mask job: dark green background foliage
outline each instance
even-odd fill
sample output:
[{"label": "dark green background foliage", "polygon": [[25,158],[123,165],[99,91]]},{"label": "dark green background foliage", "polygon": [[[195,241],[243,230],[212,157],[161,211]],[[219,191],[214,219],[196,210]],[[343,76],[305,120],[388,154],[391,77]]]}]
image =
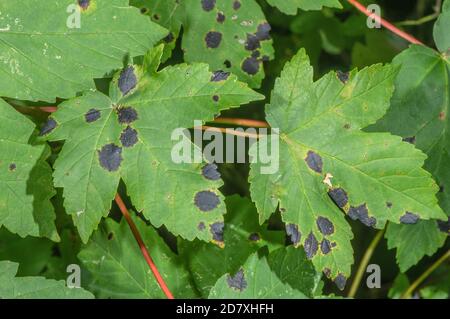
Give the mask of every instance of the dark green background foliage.
[{"label": "dark green background foliage", "polygon": [[[26,0],[1,0],[0,15],[17,16],[19,23],[0,23],[0,149],[0,184],[6,195],[0,194],[0,298],[165,298],[145,262],[129,228],[113,200],[116,191],[121,194],[161,274],[176,298],[316,298],[347,296],[360,261],[378,231],[386,231],[369,262],[381,266],[381,289],[369,289],[365,284],[366,272],[356,298],[399,298],[416,278],[449,250],[450,180],[450,140],[448,111],[450,107],[450,0],[444,1],[442,11],[437,0],[361,0],[365,6],[376,2],[382,9],[382,17],[424,42],[425,46],[412,45],[385,29],[371,29],[366,26],[366,17],[345,1],[255,0],[92,0],[80,11],[86,23],[79,31],[47,26],[45,16],[50,13],[55,21],[67,19],[66,7],[77,0],[52,0],[56,7],[33,0],[41,11],[36,21],[28,22]],[[204,163],[176,165],[170,161],[171,131],[179,127],[192,128],[193,120],[220,127],[213,119],[218,116],[266,121],[281,130],[281,176],[259,176],[256,164],[218,164],[221,179],[203,177]],[[450,274],[448,261],[443,263],[413,293],[418,298],[450,298]],[[353,181],[351,172],[336,162],[359,158],[383,161],[379,169],[368,172],[368,184]],[[83,289],[70,290],[63,286],[69,264],[81,265]],[[119,166],[96,161],[98,152],[112,145],[122,145]],[[319,172],[308,167],[303,160],[312,147],[323,159]],[[422,219],[413,225],[404,225],[401,215],[411,206]],[[330,254],[311,250],[311,235],[319,246],[331,241],[338,246]],[[203,209],[192,199],[200,193],[214,198],[213,209]],[[373,220],[345,218],[361,204]],[[333,231],[325,234],[318,221],[315,208],[333,224]],[[334,169],[334,188],[323,183],[321,174]],[[377,186],[387,170],[395,175],[386,189]],[[140,115],[130,120],[122,120],[124,109],[130,105]],[[60,109],[49,117],[35,107],[51,105]],[[222,81],[211,81],[212,71],[230,72]],[[27,43],[13,33],[24,31],[34,35]],[[297,166],[303,189],[291,173]],[[359,152],[349,147],[360,143],[368,147]],[[288,152],[293,142],[301,144],[294,154]],[[127,75],[129,87],[124,90],[124,71],[133,70]],[[350,72],[344,84],[335,75]],[[134,134],[131,141],[122,139],[126,132]],[[344,190],[345,204],[335,196]],[[315,201],[307,207],[301,196]],[[306,119],[318,123],[303,128]],[[343,156],[339,151],[347,148],[352,154]],[[384,148],[374,146],[378,140],[384,141]],[[387,189],[399,195],[393,199]]]}]

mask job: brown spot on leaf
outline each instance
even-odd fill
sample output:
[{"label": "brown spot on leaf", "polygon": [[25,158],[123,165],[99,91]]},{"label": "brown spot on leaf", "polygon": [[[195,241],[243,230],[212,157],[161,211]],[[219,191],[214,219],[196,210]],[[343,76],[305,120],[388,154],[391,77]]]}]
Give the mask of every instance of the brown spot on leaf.
[{"label": "brown spot on leaf", "polygon": [[197,229],[198,227],[198,230],[202,231],[206,228],[205,223],[201,222],[199,223]]},{"label": "brown spot on leaf", "polygon": [[337,76],[340,81],[345,84],[348,82],[349,78],[349,73],[347,72],[343,72],[338,70],[336,73]]},{"label": "brown spot on leaf", "polygon": [[224,223],[222,222],[218,222],[211,225],[210,224],[210,229],[213,239],[214,240],[218,242],[223,242],[224,236],[223,238],[224,228]]},{"label": "brown spot on leaf", "polygon": [[225,60],[224,62],[224,66],[227,68],[231,68],[232,65],[230,61],[229,60]]},{"label": "brown spot on leaf", "polygon": [[323,239],[320,245],[320,246],[322,253],[326,255],[327,254],[331,251],[331,244],[329,240],[325,239]]},{"label": "brown spot on leaf", "polygon": [[217,14],[216,21],[219,23],[223,23],[225,21],[226,17],[222,12],[218,12]]},{"label": "brown spot on leaf", "polygon": [[221,174],[218,172],[218,168],[216,164],[206,164],[202,169],[202,174],[206,179],[211,180],[218,180],[221,178]]},{"label": "brown spot on leaf", "polygon": [[328,268],[324,268],[323,272],[326,277],[329,278],[331,275],[331,270]]},{"label": "brown spot on leaf", "polygon": [[388,208],[392,208],[393,204],[390,202],[386,202],[387,209]]},{"label": "brown spot on leaf", "polygon": [[237,290],[241,292],[245,290],[247,287],[247,282],[246,282],[243,269],[240,269],[233,277],[229,275],[227,277],[227,282],[229,287]]},{"label": "brown spot on leaf", "polygon": [[240,1],[237,0],[233,2],[233,9],[236,10],[240,9],[241,5]]},{"label": "brown spot on leaf", "polygon": [[318,249],[318,242],[316,238],[312,232],[308,235],[308,236],[306,240],[305,239],[304,248],[305,252],[308,259],[312,259],[316,254]]},{"label": "brown spot on leaf", "polygon": [[256,58],[252,57],[249,57],[244,60],[241,67],[243,71],[250,75],[254,75],[258,73],[260,66],[259,67],[259,62]]},{"label": "brown spot on leaf", "polygon": [[217,70],[219,71],[215,71],[212,76],[211,79],[212,82],[218,82],[227,80],[230,74],[230,72],[225,72],[221,70]]},{"label": "brown spot on leaf", "polygon": [[138,141],[138,134],[136,130],[128,126],[125,130],[121,133],[120,140],[123,146],[128,148],[134,146]]},{"label": "brown spot on leaf", "polygon": [[213,100],[214,102],[218,102],[219,100],[220,99],[218,95],[214,95],[213,98]]},{"label": "brown spot on leaf", "polygon": [[205,41],[207,48],[210,48],[215,49],[213,48],[218,48],[220,44],[222,39],[222,34],[219,32],[215,31],[211,31],[207,33],[205,37]]},{"label": "brown spot on leaf", "polygon": [[118,119],[119,123],[124,124],[130,124],[138,119],[138,114],[135,108],[131,107],[121,107],[118,111]]},{"label": "brown spot on leaf", "polygon": [[444,121],[446,118],[446,113],[444,112],[440,112],[439,115],[439,120]]},{"label": "brown spot on leaf", "polygon": [[100,120],[101,115],[100,111],[96,109],[92,108],[85,114],[85,120],[87,123],[91,123],[97,121],[99,118]]},{"label": "brown spot on leaf", "polygon": [[334,226],[332,222],[327,218],[323,217],[319,216],[321,217],[318,217],[316,222],[319,230],[322,234],[326,235],[330,235],[334,233]]},{"label": "brown spot on leaf", "polygon": [[338,274],[334,281],[339,290],[344,290],[346,285],[347,279],[343,274]]},{"label": "brown spot on leaf", "polygon": [[135,88],[137,84],[137,78],[134,72],[134,67],[132,66],[128,66],[122,70],[118,81],[118,86],[123,95],[124,95],[128,94],[131,90]]},{"label": "brown spot on leaf", "polygon": [[301,234],[299,230],[297,225],[293,224],[287,224],[286,227],[286,232],[289,237],[291,242],[296,246],[300,243],[301,238]]},{"label": "brown spot on leaf", "polygon": [[266,40],[270,40],[271,39],[270,35],[271,27],[269,23],[265,22],[261,24],[259,24],[257,29],[256,36],[260,41]]},{"label": "brown spot on leaf", "polygon": [[420,217],[420,216],[414,213],[410,212],[406,212],[403,216],[400,217],[400,222],[403,224],[415,224],[419,221]]},{"label": "brown spot on leaf", "polygon": [[102,149],[98,152],[98,156],[101,167],[110,172],[113,172],[118,170],[123,159],[122,156],[122,148],[114,144],[108,144],[104,146],[103,145]]},{"label": "brown spot on leaf", "polygon": [[358,220],[365,225],[369,227],[373,227],[376,225],[376,221],[375,217],[369,217],[368,213],[367,204],[363,204],[357,207],[350,207],[349,211],[348,212],[349,217],[354,220]]},{"label": "brown spot on leaf", "polygon": [[247,39],[245,43],[245,49],[251,51],[255,50],[261,47],[260,45],[260,41],[256,35],[251,34],[247,34]]},{"label": "brown spot on leaf", "polygon": [[219,196],[213,192],[209,191],[201,191],[197,193],[196,194],[194,200],[195,205],[202,211],[205,212],[210,211],[214,209],[219,205],[220,201]]},{"label": "brown spot on leaf", "polygon": [[347,205],[348,201],[348,196],[344,189],[340,188],[336,188],[329,190],[328,193],[331,198],[336,204],[338,207],[343,208]]},{"label": "brown spot on leaf", "polygon": [[82,10],[86,10],[88,9],[90,4],[90,0],[78,0],[78,4]]},{"label": "brown spot on leaf", "polygon": [[322,173],[323,163],[322,159],[320,155],[312,151],[308,151],[307,156],[305,159],[306,162],[309,168],[318,173]]},{"label": "brown spot on leaf", "polygon": [[208,12],[214,9],[216,1],[217,0],[201,0],[201,3],[203,10]]},{"label": "brown spot on leaf", "polygon": [[251,235],[250,233],[249,240],[252,241],[256,242],[258,241],[262,238],[260,236],[258,233],[252,233]]},{"label": "brown spot on leaf", "polygon": [[17,167],[15,163],[11,163],[9,166],[9,170],[11,171],[15,171]]},{"label": "brown spot on leaf", "polygon": [[41,129],[39,135],[39,136],[43,136],[48,134],[52,132],[56,127],[57,126],[57,122],[52,118],[50,117]]}]

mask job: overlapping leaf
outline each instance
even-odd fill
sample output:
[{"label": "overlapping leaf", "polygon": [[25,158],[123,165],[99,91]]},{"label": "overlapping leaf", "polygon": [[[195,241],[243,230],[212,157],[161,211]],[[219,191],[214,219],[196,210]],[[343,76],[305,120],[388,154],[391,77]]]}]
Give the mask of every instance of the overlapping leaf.
[{"label": "overlapping leaf", "polygon": [[270,28],[261,9],[255,0],[223,0],[219,1],[213,0],[160,0],[156,1],[142,0],[134,0],[132,3],[151,16],[154,21],[171,30],[170,34],[164,40],[173,48],[182,24],[183,28],[182,45],[186,62],[207,62],[213,70],[220,70],[229,71],[237,75],[240,80],[248,83],[252,87],[259,87],[264,76],[263,62],[273,58],[272,41],[269,34]]},{"label": "overlapping leaf", "polygon": [[121,67],[123,60],[128,53],[132,56],[142,55],[159,40],[166,35],[167,31],[140,14],[138,10],[128,5],[128,0],[53,0],[49,1],[33,0],[18,0],[16,1],[1,1],[0,6],[0,74],[0,95],[20,99],[54,101],[56,97],[71,98],[78,92],[95,88],[93,78],[103,77],[112,70]]},{"label": "overlapping leaf", "polygon": [[0,128],[0,184],[1,188],[0,195],[0,226],[6,227],[10,231],[23,237],[30,236],[48,237],[53,240],[59,239],[54,223],[55,215],[50,199],[55,193],[52,186],[51,169],[45,161],[49,154],[48,148],[43,145],[32,146],[28,143],[35,128],[34,124],[24,116],[17,112],[8,104],[0,98],[0,120],[2,124]]},{"label": "overlapping leaf", "polygon": [[275,272],[271,270],[267,261],[266,257],[259,258],[255,252],[248,259],[242,267],[235,273],[225,275],[220,278],[212,289],[209,298],[214,299],[274,299],[278,298],[291,299],[303,299],[308,297],[299,290],[294,289],[286,283],[282,282]]},{"label": "overlapping leaf", "polygon": [[269,4],[276,7],[281,11],[286,14],[295,15],[299,9],[304,10],[320,10],[324,7],[342,8],[342,6],[338,0],[267,0]]},{"label": "overlapping leaf", "polygon": [[[401,67],[395,82],[396,89],[392,101],[392,105],[388,113],[374,126],[369,130],[388,131],[401,136],[407,141],[414,144],[428,155],[425,167],[436,179],[440,187],[438,195],[440,205],[446,213],[450,216],[450,133],[449,129],[450,121],[449,113],[450,105],[450,60],[448,51],[450,47],[450,43],[448,39],[448,26],[450,22],[450,1],[445,1],[443,11],[435,26],[435,43],[442,53],[437,52],[430,48],[414,45],[400,54],[394,59],[393,64]],[[425,255],[430,255],[443,245],[445,238],[445,234],[449,234],[450,228],[448,219],[444,222],[421,222],[417,225],[409,226],[389,226],[386,235],[391,248],[397,248],[397,260],[401,269],[405,270],[416,263]],[[411,251],[410,240],[420,235],[423,240],[415,241],[414,251]]]},{"label": "overlapping leaf", "polygon": [[285,238],[285,233],[278,231],[268,231],[266,225],[260,226],[258,223],[257,213],[253,203],[249,199],[241,198],[237,196],[226,197],[227,214],[225,216],[225,223],[223,231],[223,237],[224,247],[220,247],[202,242],[196,240],[192,242],[184,241],[179,241],[179,251],[188,268],[191,272],[197,289],[202,293],[203,297],[208,297],[211,288],[223,274],[236,272],[245,262],[249,256],[260,248],[266,246],[271,250],[284,246]]},{"label": "overlapping leaf", "polygon": [[[396,223],[416,223],[419,219],[442,218],[446,215],[439,208],[435,194],[439,189],[428,173],[421,168],[426,156],[408,143],[402,142],[401,138],[385,133],[365,133],[360,130],[373,123],[386,113],[392,92],[396,69],[390,66],[377,65],[358,71],[352,71],[349,75],[331,72],[313,83],[313,72],[305,53],[302,49],[286,67],[276,83],[271,102],[266,109],[268,121],[272,128],[279,128],[280,149],[279,154],[279,172],[270,175],[261,173],[262,164],[257,163],[252,164],[250,177],[252,197],[260,214],[260,221],[264,221],[279,207],[288,232],[296,246],[303,245],[307,255],[318,269],[322,270],[335,281],[339,288],[343,288],[353,260],[350,241],[353,236],[340,207],[351,219],[358,219],[367,226],[383,228],[387,220]],[[262,139],[251,150],[251,155],[257,160],[257,149],[267,147],[277,136]]]},{"label": "overlapping leaf", "polygon": [[81,288],[67,288],[64,281],[58,281],[41,277],[15,277],[18,269],[19,264],[8,261],[0,261],[0,299],[88,299],[93,298],[93,295],[89,292]]},{"label": "overlapping leaf", "polygon": [[[131,298],[135,299],[148,298],[161,298],[165,297],[143,257],[141,252],[124,218],[120,224],[108,218],[103,226],[95,233],[87,246],[83,248],[78,256],[91,275],[89,286],[100,298]],[[134,218],[138,231],[142,234],[144,242],[151,251],[152,257],[166,283],[176,298],[196,298],[196,293],[190,283],[191,279],[180,258],[174,254],[152,226],[148,226],[141,220]]]},{"label": "overlapping leaf", "polygon": [[[71,214],[83,241],[86,242],[102,217],[108,215],[120,178],[124,180],[133,203],[157,227],[164,225],[174,234],[190,240],[197,238],[207,241],[215,240],[216,232],[222,224],[225,205],[218,189],[221,185],[220,178],[210,172],[211,167],[203,163],[177,163],[174,156],[178,154],[176,147],[181,141],[171,138],[174,131],[195,126],[194,120],[205,121],[212,120],[221,110],[262,98],[245,84],[238,82],[234,75],[211,73],[206,65],[202,64],[170,66],[159,72],[156,71],[163,50],[161,45],[147,54],[144,67],[129,65],[112,81],[109,97],[99,92],[90,92],[78,98],[63,103],[42,129],[42,133],[50,140],[67,140],[55,164],[54,181],[56,186],[64,188],[65,208]],[[192,145],[187,139],[188,148]],[[195,161],[193,156],[187,160]]]}]

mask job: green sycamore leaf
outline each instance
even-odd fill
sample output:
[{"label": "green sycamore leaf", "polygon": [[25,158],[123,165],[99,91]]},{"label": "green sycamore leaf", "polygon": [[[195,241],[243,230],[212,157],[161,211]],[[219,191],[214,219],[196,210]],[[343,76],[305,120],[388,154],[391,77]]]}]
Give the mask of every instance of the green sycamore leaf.
[{"label": "green sycamore leaf", "polygon": [[304,299],[308,297],[305,294],[293,288],[286,283],[282,282],[275,272],[271,270],[266,257],[259,258],[257,253],[253,253],[248,259],[242,267],[237,272],[222,276],[211,290],[209,297],[211,299],[274,299],[278,298],[291,299]]},{"label": "green sycamore leaf", "polygon": [[268,262],[272,271],[277,274],[278,278],[283,282],[288,284],[293,288],[303,292],[303,293],[309,297],[320,296],[323,285],[321,280],[322,274],[321,272],[316,272],[311,262],[307,258],[304,251],[291,246],[287,247],[278,249],[270,253],[268,257]]},{"label": "green sycamore leaf", "polygon": [[20,264],[8,261],[0,261],[0,299],[90,299],[94,296],[89,292],[81,288],[67,288],[64,281],[58,281],[41,277],[15,277]]},{"label": "green sycamore leaf", "polygon": [[235,74],[241,81],[245,81],[252,87],[259,87],[264,77],[263,62],[270,60],[275,56],[269,32],[271,28],[256,0],[219,0],[158,0],[154,1],[142,0],[135,0],[131,2],[146,12],[156,22],[172,31],[164,40],[171,48],[175,47],[176,39],[180,33],[181,26],[183,26],[183,33],[182,46],[185,62],[204,62],[209,64],[212,70],[221,70]]},{"label": "green sycamore leaf", "polygon": [[389,249],[396,248],[396,259],[401,272],[406,272],[410,267],[415,265],[419,261],[426,255],[431,256],[441,247],[444,245],[447,235],[441,231],[439,231],[439,226],[437,220],[427,220],[421,221],[414,225],[402,225],[390,223],[387,227],[387,230],[385,236],[387,239]]},{"label": "green sycamore leaf", "polygon": [[[89,285],[90,289],[100,298],[128,298],[132,299],[151,298],[165,298],[148,265],[145,261],[133,235],[125,219],[118,223],[111,219],[107,219],[93,236],[89,242],[81,251],[78,256],[91,275]],[[153,227],[145,224],[142,220],[133,217],[135,224],[151,254],[153,260],[169,288],[176,298],[196,298],[196,293],[191,284],[190,275],[185,268],[181,259],[171,251]]]},{"label": "green sycamore leaf", "polygon": [[321,10],[323,7],[342,8],[342,6],[338,0],[267,0],[268,3],[273,6],[278,8],[282,12],[286,14],[293,15],[297,14],[298,9],[305,10],[305,11],[312,10]]},{"label": "green sycamore leaf", "polygon": [[143,54],[159,40],[166,35],[167,31],[140,14],[138,10],[128,5],[128,0],[98,0],[84,1],[79,4],[77,0],[54,0],[50,1],[34,0],[19,0],[15,1],[1,1],[0,6],[0,70],[2,75],[0,79],[0,96],[6,96],[18,99],[31,100],[55,101],[56,97],[71,98],[78,92],[96,88],[92,79],[102,77],[112,70],[120,67],[126,55],[137,56]]},{"label": "green sycamore leaf", "polygon": [[[448,32],[446,25],[450,25],[450,1],[445,1],[442,12],[435,26],[434,32],[436,45],[443,53],[437,52],[430,48],[414,45],[397,56],[393,61],[394,65],[401,66],[395,81],[396,89],[391,102],[391,107],[387,114],[369,130],[374,131],[388,131],[394,134],[399,135],[426,153],[428,157],[425,163],[425,168],[432,173],[440,187],[440,191],[437,195],[441,206],[446,213],[450,216],[450,131],[448,130],[450,123],[449,111],[450,107],[450,62]],[[444,219],[448,222],[422,221],[415,225],[402,226],[390,225],[386,234],[390,248],[397,248],[397,261],[403,271],[416,264],[423,256],[432,254],[443,245],[450,230],[448,217]],[[411,251],[411,241],[420,236],[421,240],[415,241],[414,249]]]},{"label": "green sycamore leaf", "polygon": [[352,219],[358,219],[367,226],[382,228],[388,220],[394,223],[414,223],[419,219],[441,218],[445,216],[437,204],[435,196],[438,188],[429,174],[421,168],[426,156],[410,144],[402,142],[401,138],[385,133],[365,133],[360,130],[373,123],[387,112],[397,70],[390,66],[375,65],[358,72],[354,70],[348,75],[332,72],[313,83],[313,72],[305,52],[301,50],[285,68],[276,83],[271,102],[266,108],[267,120],[273,129],[279,129],[279,136],[265,137],[252,147],[250,154],[255,160],[258,148],[266,149],[268,143],[279,137],[279,171],[273,174],[264,174],[258,161],[252,164],[250,176],[252,198],[256,202],[262,223],[279,207],[288,232],[296,246],[303,245],[307,256],[318,270],[322,270],[335,281],[339,288],[343,289],[353,261],[351,242],[353,235],[341,209]]},{"label": "green sycamore leaf", "polygon": [[197,289],[201,292],[203,297],[208,297],[211,288],[221,276],[227,273],[232,273],[237,271],[252,253],[263,247],[267,246],[270,251],[284,246],[285,240],[285,234],[280,231],[271,231],[267,230],[267,225],[260,226],[258,222],[258,218],[255,206],[249,199],[235,195],[226,198],[227,213],[225,216],[225,220],[223,232],[223,238],[224,246],[221,247],[196,240],[192,242],[184,241],[179,241],[179,251],[188,268],[191,272]]},{"label": "green sycamore leaf", "polygon": [[30,145],[29,141],[35,128],[34,124],[24,116],[20,114],[0,98],[0,151],[0,226],[4,226],[10,231],[22,237],[28,236],[43,237],[58,241],[59,237],[54,224],[55,216],[54,210],[50,200],[55,194],[52,184],[51,169],[45,161],[49,154],[49,148],[44,145]]},{"label": "green sycamore leaf", "polygon": [[121,178],[125,183],[133,204],[157,227],[164,225],[174,234],[190,240],[197,238],[207,241],[214,241],[214,231],[223,221],[225,210],[222,196],[218,189],[222,183],[215,175],[205,176],[205,170],[212,168],[203,163],[176,163],[173,154],[180,143],[172,139],[173,130],[178,130],[189,147],[191,142],[184,136],[182,128],[194,127],[194,120],[211,121],[222,110],[263,98],[245,84],[237,81],[236,76],[218,78],[203,64],[169,66],[158,73],[157,70],[163,49],[161,45],[147,54],[143,67],[128,65],[112,81],[109,97],[99,92],[89,92],[80,97],[64,102],[43,128],[49,141],[66,140],[61,152],[55,163],[54,181],[56,186],[64,188],[65,208],[72,217],[83,241],[87,240],[102,218],[107,215]]}]

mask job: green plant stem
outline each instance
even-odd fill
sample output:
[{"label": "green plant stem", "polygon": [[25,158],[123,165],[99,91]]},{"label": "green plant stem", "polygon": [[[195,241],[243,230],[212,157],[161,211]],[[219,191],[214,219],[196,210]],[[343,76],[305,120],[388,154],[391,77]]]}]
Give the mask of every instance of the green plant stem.
[{"label": "green plant stem", "polygon": [[383,236],[384,232],[384,229],[378,232],[372,240],[363,257],[360,263],[354,279],[350,288],[348,295],[349,298],[354,298],[355,296],[368,264],[378,244]]},{"label": "green plant stem", "polygon": [[437,268],[447,259],[450,257],[450,250],[449,250],[434,263],[420,276],[411,284],[403,294],[401,297],[402,299],[406,299],[410,298],[412,294],[419,285]]},{"label": "green plant stem", "polygon": [[435,20],[439,15],[439,13],[435,13],[428,15],[417,20],[408,20],[395,23],[398,26],[416,26],[421,25],[428,22]]}]

